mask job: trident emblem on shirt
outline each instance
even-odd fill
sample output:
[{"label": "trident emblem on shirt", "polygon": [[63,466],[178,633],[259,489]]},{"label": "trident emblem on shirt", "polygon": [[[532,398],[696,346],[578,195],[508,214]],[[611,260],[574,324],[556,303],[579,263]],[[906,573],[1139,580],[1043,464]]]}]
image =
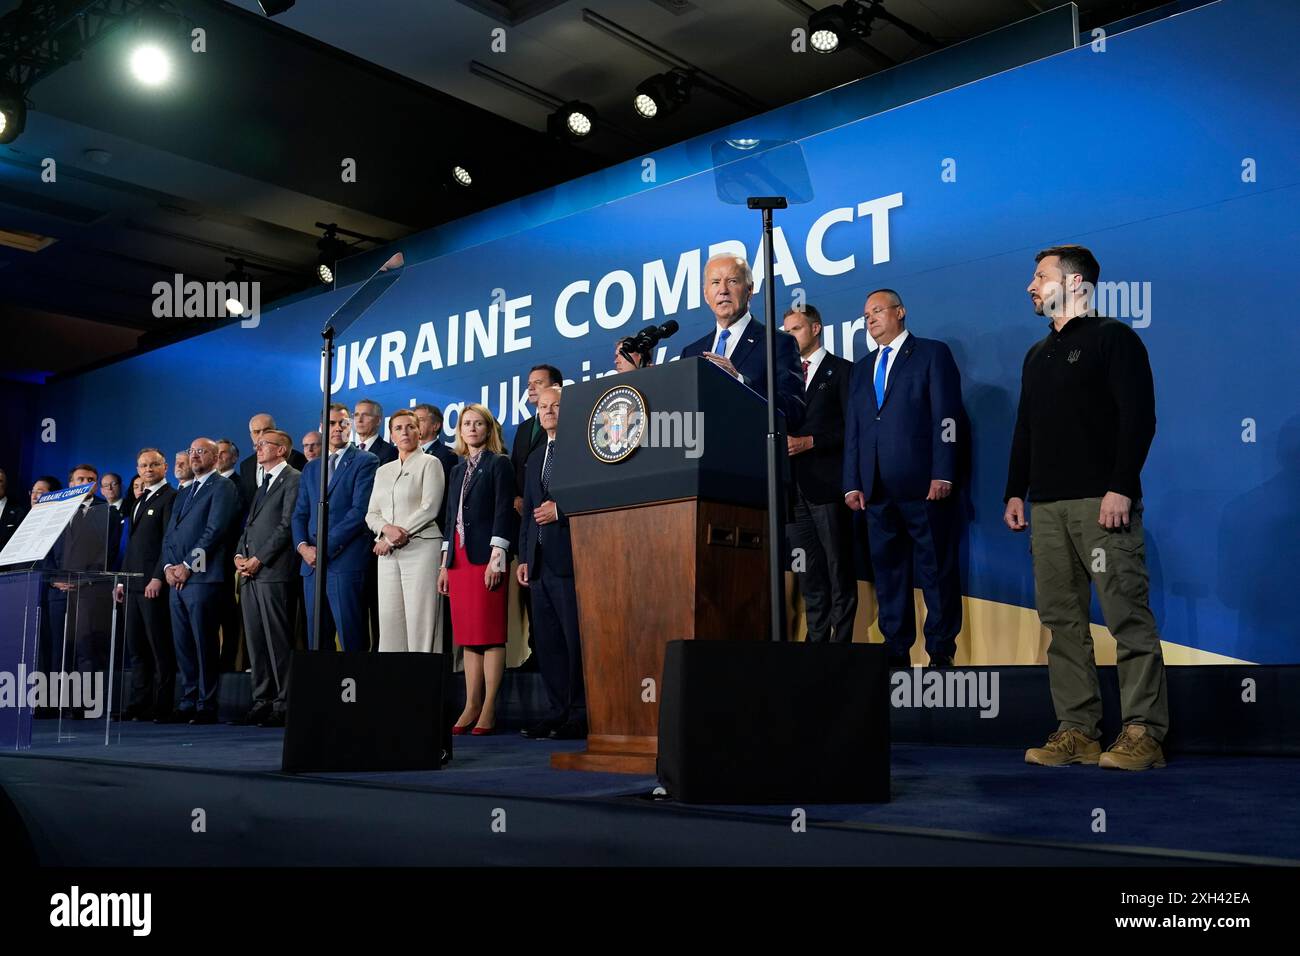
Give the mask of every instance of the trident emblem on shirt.
[{"label": "trident emblem on shirt", "polygon": [[1075,349],[1070,352],[1067,358],[1067,362],[1071,364],[1077,362],[1081,355],[1081,350]]}]

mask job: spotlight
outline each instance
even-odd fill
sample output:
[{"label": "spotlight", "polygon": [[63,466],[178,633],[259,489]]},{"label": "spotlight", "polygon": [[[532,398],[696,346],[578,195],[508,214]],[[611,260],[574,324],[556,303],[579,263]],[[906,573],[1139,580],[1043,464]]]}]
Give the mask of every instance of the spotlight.
[{"label": "spotlight", "polygon": [[25,127],[26,107],[22,91],[16,85],[0,79],[0,144],[13,142]]},{"label": "spotlight", "polygon": [[850,3],[836,4],[816,12],[810,16],[808,23],[809,41],[814,51],[825,54],[837,52],[852,36],[851,17],[858,6],[850,0]]},{"label": "spotlight", "polygon": [[943,46],[942,42],[931,35],[894,15],[884,5],[885,0],[846,0],[811,14],[808,23],[809,41],[815,52],[829,54],[867,39],[879,22],[895,26],[912,39],[936,49]]},{"label": "spotlight", "polygon": [[570,101],[558,108],[548,119],[548,131],[554,137],[576,141],[586,138],[594,131],[597,121],[595,110],[587,104],[577,101]]},{"label": "spotlight", "polygon": [[674,112],[689,100],[690,92],[693,81],[689,73],[680,69],[653,76],[643,82],[636,88],[633,105],[638,114],[644,119],[654,119],[661,118]]},{"label": "spotlight", "polygon": [[461,166],[454,166],[452,170],[452,176],[455,182],[462,186],[469,187],[472,183],[472,178],[468,170]]},{"label": "spotlight", "polygon": [[337,238],[337,225],[331,224],[325,227],[325,233],[317,244],[320,253],[317,260],[316,277],[323,285],[332,285],[335,280],[335,268],[337,261],[347,253],[348,249],[347,245]]},{"label": "spotlight", "polygon": [[160,0],[150,0],[141,7],[135,20],[135,38],[129,58],[129,67],[132,74],[141,85],[154,88],[161,87],[171,79],[173,72],[173,61],[183,42],[188,42],[190,24],[176,12],[173,6]]},{"label": "spotlight", "polygon": [[[245,262],[241,259],[232,260],[234,267],[225,277],[225,282],[239,284],[249,281],[250,277],[245,270]],[[246,306],[233,294],[225,300],[225,308],[228,315],[239,316],[243,314]]]},{"label": "spotlight", "polygon": [[170,57],[163,48],[153,43],[143,43],[134,49],[130,57],[130,69],[137,81],[148,87],[158,87],[166,83],[171,78],[172,66]]}]

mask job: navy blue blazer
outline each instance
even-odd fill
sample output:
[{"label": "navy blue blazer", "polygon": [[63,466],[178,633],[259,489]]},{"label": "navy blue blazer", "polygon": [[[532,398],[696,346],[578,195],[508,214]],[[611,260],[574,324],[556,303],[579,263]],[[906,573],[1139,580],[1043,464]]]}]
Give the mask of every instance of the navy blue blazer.
[{"label": "navy blue blazer", "polygon": [[193,564],[195,549],[202,549],[206,569],[200,574],[197,569],[186,585],[222,583],[227,580],[227,567],[231,564],[230,541],[232,528],[240,517],[240,493],[234,482],[213,470],[200,485],[196,481],[175,495],[163,543],[163,565]]},{"label": "navy blue blazer", "polygon": [[444,488],[448,488],[450,484],[450,478],[451,472],[458,460],[454,452],[439,439],[435,439],[426,452],[439,460],[443,467],[444,479]]},{"label": "navy blue blazer", "polygon": [[[331,479],[327,491],[329,503],[328,559],[330,571],[342,573],[364,572],[372,554],[372,537],[365,522],[375,474],[380,462],[374,454],[349,446],[345,451]],[[307,463],[301,475],[292,520],[294,550],[304,542],[315,548],[319,509],[320,469],[328,463],[328,454]],[[306,578],[315,574],[315,568],[300,560],[300,575]]]},{"label": "navy blue blazer", "polygon": [[[517,515],[514,510],[515,484],[512,462],[508,456],[484,449],[482,458],[471,479],[466,493],[463,518],[465,529],[465,548],[471,564],[487,564],[491,558],[491,548],[495,545],[505,548],[508,554],[515,548]],[[445,496],[446,504],[442,527],[445,537],[446,567],[454,563],[454,542],[456,523],[467,466],[466,459],[462,458],[456,464]]]},{"label": "navy blue blazer", "polygon": [[901,500],[925,499],[933,478],[957,482],[959,424],[962,419],[960,375],[948,346],[940,341],[921,338],[910,333],[899,352],[891,352],[889,378],[883,402],[878,408],[874,386],[875,365],[880,353],[878,349],[854,364],[846,415],[843,484],[844,494],[858,489],[871,498],[877,468],[890,497]]},{"label": "navy blue blazer", "polygon": [[[518,554],[521,562],[529,566],[530,576],[535,574],[535,557],[539,527],[533,517],[533,510],[546,500],[542,490],[541,476],[545,457],[545,441],[538,451],[530,456],[527,463]],[[545,526],[546,541],[542,551],[546,572],[570,578],[574,575],[569,520],[567,516],[557,505],[557,520]],[[552,477],[557,464],[552,464]]]},{"label": "navy blue blazer", "polygon": [[[802,369],[798,347],[795,338],[779,328],[776,335],[776,355],[779,373],[776,377],[776,392],[777,406],[785,415],[787,432],[794,430],[802,423],[804,412]],[[729,360],[742,376],[745,384],[762,396],[766,396],[766,361],[765,328],[752,314],[742,338],[736,345]],[[681,353],[683,359],[700,356],[713,349],[717,333],[716,320],[706,335],[684,347]]]}]

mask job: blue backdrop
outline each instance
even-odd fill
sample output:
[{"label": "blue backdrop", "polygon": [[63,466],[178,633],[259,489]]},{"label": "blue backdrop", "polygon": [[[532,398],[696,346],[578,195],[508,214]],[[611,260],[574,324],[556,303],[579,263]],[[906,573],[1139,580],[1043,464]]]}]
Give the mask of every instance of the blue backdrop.
[{"label": "blue backdrop", "polygon": [[[801,140],[816,197],[779,214],[777,300],[783,307],[800,289],[831,323],[832,351],[860,359],[865,350],[859,317],[868,290],[887,285],[903,294],[913,332],[949,342],[959,365],[974,438],[964,590],[974,597],[1032,607],[1033,592],[1026,538],[1002,530],[1002,494],[1022,356],[1046,328],[1025,295],[1036,249],[1063,241],[1087,244],[1102,263],[1102,279],[1134,284],[1142,307],[1132,319],[1150,352],[1157,392],[1158,433],[1143,476],[1154,607],[1165,640],[1262,663],[1300,662],[1300,591],[1291,580],[1300,561],[1300,392],[1294,379],[1300,336],[1286,297],[1300,233],[1300,142],[1295,117],[1300,71],[1290,46],[1300,31],[1300,7],[1261,0],[1226,0],[1056,56]],[[398,285],[341,339],[338,400],[376,397],[388,411],[417,399],[450,407],[485,398],[511,431],[525,411],[518,404],[529,366],[549,361],[575,381],[609,371],[614,338],[673,316],[683,325],[667,357],[712,324],[700,300],[699,267],[718,243],[738,243],[758,262],[756,213],[719,203],[711,174],[659,186],[552,223],[409,266]],[[157,444],[170,454],[200,434],[246,442],[249,415],[267,409],[297,437],[313,426],[319,407],[318,328],[349,289],[264,312],[257,327],[233,326],[46,387],[40,414],[57,422],[57,441],[36,447],[37,470],[59,474],[81,459],[131,475],[135,449]],[[676,148],[709,150],[705,138]]]}]

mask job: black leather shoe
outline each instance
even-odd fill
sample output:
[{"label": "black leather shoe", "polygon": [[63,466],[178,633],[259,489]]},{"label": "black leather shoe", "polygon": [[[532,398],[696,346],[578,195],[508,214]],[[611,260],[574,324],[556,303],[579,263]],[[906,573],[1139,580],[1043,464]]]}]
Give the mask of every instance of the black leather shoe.
[{"label": "black leather shoe", "polygon": [[254,708],[249,710],[246,714],[229,722],[232,726],[255,726],[260,724],[264,720],[272,714],[270,708]]},{"label": "black leather shoe", "polygon": [[194,714],[189,721],[189,725],[210,725],[218,723],[217,715],[215,711],[201,711]]},{"label": "black leather shoe", "polygon": [[941,655],[930,655],[929,659],[928,668],[949,668],[953,666],[953,659],[951,656],[939,654]]},{"label": "black leather shoe", "polygon": [[588,735],[588,728],[585,721],[569,721],[559,727],[551,733],[550,739],[557,740],[576,740],[585,739]]},{"label": "black leather shoe", "polygon": [[521,736],[530,739],[549,739],[560,725],[552,721],[544,720],[534,725],[521,730]]},{"label": "black leather shoe", "polygon": [[274,713],[267,714],[256,726],[263,728],[283,728],[286,722],[285,713]]}]

